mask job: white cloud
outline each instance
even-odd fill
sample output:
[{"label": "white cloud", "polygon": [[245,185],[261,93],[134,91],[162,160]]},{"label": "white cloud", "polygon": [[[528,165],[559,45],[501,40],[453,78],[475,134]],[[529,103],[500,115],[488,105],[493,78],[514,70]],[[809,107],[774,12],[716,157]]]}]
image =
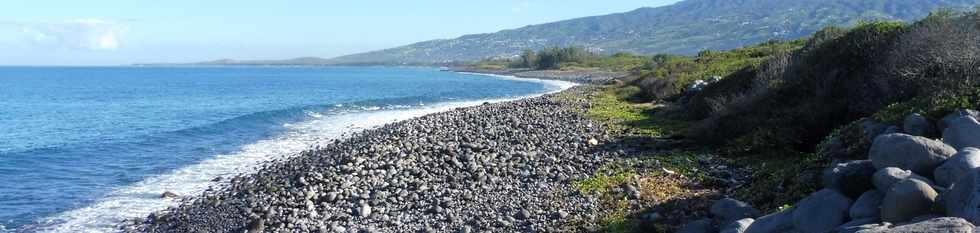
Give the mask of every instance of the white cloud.
[{"label": "white cloud", "polygon": [[25,24],[22,31],[28,34],[29,38],[34,42],[40,45],[66,47],[74,49],[95,50],[114,50],[119,48],[120,44],[119,36],[125,31],[124,25],[109,21],[97,19],[77,19],[60,22],[52,23],[35,23]]}]

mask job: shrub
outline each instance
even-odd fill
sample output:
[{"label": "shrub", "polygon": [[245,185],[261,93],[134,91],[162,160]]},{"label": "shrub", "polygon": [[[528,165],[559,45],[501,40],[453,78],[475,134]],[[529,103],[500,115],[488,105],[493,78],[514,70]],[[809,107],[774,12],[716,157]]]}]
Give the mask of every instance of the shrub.
[{"label": "shrub", "polygon": [[[889,50],[895,40],[906,28],[904,24],[891,22],[866,22],[844,33],[834,28],[826,29],[817,34],[799,50],[791,54],[777,54],[761,65],[728,77],[732,81],[709,86],[700,97],[707,107],[689,108],[692,117],[707,117],[696,127],[687,132],[688,136],[708,142],[725,143],[744,150],[767,150],[775,148],[792,148],[804,151],[812,151],[817,143],[833,128],[871,114],[901,96],[894,94],[896,84],[891,79],[876,77],[872,70]],[[723,107],[709,107],[715,105]]]},{"label": "shrub", "polygon": [[903,79],[908,83],[912,90],[918,90],[923,93],[932,93],[953,92],[947,94],[954,94],[965,87],[974,87],[978,82],[978,67],[980,59],[980,17],[980,11],[966,14],[957,14],[950,11],[939,11],[914,24],[909,31],[901,36],[882,67],[885,74]]},{"label": "shrub", "polygon": [[641,80],[638,86],[642,88],[642,98],[648,100],[660,100],[669,98],[675,96],[680,93],[677,90],[679,89],[677,80],[672,76],[661,78],[645,78]]},{"label": "shrub", "polygon": [[[683,93],[688,86],[697,80],[704,80],[714,76],[720,76],[724,77],[743,69],[760,65],[774,55],[787,53],[803,46],[803,40],[785,42],[779,41],[771,41],[752,46],[726,51],[701,51],[697,57],[688,57],[664,55],[653,56],[643,67],[645,71],[643,76],[635,82],[637,86],[643,88],[649,100],[659,100],[672,97],[676,94]],[[664,80],[669,80],[674,83],[674,90],[664,89],[664,85],[653,85],[657,84],[663,84]]]}]

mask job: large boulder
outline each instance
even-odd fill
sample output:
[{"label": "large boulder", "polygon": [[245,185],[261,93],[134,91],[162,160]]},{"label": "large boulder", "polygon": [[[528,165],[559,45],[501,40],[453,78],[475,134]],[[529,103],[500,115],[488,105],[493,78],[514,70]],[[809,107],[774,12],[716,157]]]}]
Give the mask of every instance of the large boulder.
[{"label": "large boulder", "polygon": [[711,219],[701,219],[688,223],[679,230],[678,233],[711,233],[716,232],[717,229],[714,226]]},{"label": "large boulder", "polygon": [[928,138],[903,134],[886,134],[877,137],[871,147],[869,156],[873,163],[876,169],[883,169],[889,167],[896,167],[908,170],[927,176],[931,176],[932,172],[947,159],[957,152],[956,150],[940,141],[934,140]]},{"label": "large boulder", "polygon": [[729,198],[725,198],[717,201],[710,207],[710,213],[713,215],[720,226],[725,226],[737,220],[748,218],[753,218],[761,216],[761,211],[744,202]]},{"label": "large boulder", "polygon": [[794,228],[793,219],[793,214],[797,208],[795,207],[774,213],[758,218],[746,229],[745,233],[781,233],[790,231]]},{"label": "large boulder", "polygon": [[892,185],[901,181],[908,179],[913,179],[925,182],[928,184],[933,184],[933,182],[927,178],[916,174],[911,171],[893,167],[889,167],[880,170],[875,173],[873,177],[873,184],[880,192],[885,193],[890,190]]},{"label": "large boulder", "polygon": [[911,224],[903,225],[884,230],[869,231],[875,233],[973,233],[975,229],[974,225],[964,219],[952,217],[945,217],[943,218],[936,218]]},{"label": "large boulder", "polygon": [[951,123],[951,122],[957,118],[965,116],[980,120],[980,112],[973,110],[958,110],[946,116],[937,123],[937,129],[941,132],[945,130]]},{"label": "large boulder", "polygon": [[880,224],[880,219],[874,218],[868,218],[864,219],[858,219],[844,224],[840,226],[836,229],[837,233],[854,233],[862,231],[876,230],[880,230],[887,229],[888,225],[884,224]]},{"label": "large boulder", "polygon": [[796,230],[805,233],[822,233],[831,232],[839,226],[845,223],[848,218],[848,214],[852,201],[851,199],[837,191],[829,189],[823,189],[805,198],[797,205],[796,209],[793,213],[793,223]]},{"label": "large boulder", "polygon": [[922,215],[929,214],[936,199],[938,194],[928,183],[913,179],[908,179],[894,184],[884,197],[881,208],[881,219],[886,222],[896,223],[905,222]]},{"label": "large boulder", "polygon": [[881,212],[880,207],[882,203],[884,196],[882,193],[876,190],[870,190],[861,195],[858,199],[855,200],[849,211],[849,215],[851,219],[865,219],[872,218],[876,219],[880,218],[880,214]]},{"label": "large boulder", "polygon": [[969,147],[980,147],[980,123],[974,117],[962,116],[948,121],[949,125],[943,132],[943,141],[958,150],[959,150]]},{"label": "large boulder", "polygon": [[754,219],[750,218],[746,218],[744,219],[738,220],[726,225],[726,226],[721,229],[720,233],[744,233],[750,225],[752,225],[754,221]]},{"label": "large boulder", "polygon": [[870,160],[860,160],[841,163],[838,163],[826,169],[823,174],[823,181],[824,187],[836,190],[851,198],[856,198],[868,190],[873,189],[872,178],[876,170]]},{"label": "large boulder", "polygon": [[935,126],[925,117],[917,113],[914,113],[907,116],[906,117],[903,122],[903,126],[904,132],[910,135],[928,137],[935,135]]},{"label": "large boulder", "polygon": [[948,191],[944,194],[942,199],[945,209],[947,215],[953,217],[958,217],[963,218],[974,224],[980,224],[980,169],[975,169],[961,176]]},{"label": "large boulder", "polygon": [[954,155],[935,170],[934,174],[936,183],[940,186],[946,188],[951,187],[953,183],[957,181],[961,175],[966,174],[977,168],[980,168],[980,150],[972,147],[962,149],[959,153]]}]

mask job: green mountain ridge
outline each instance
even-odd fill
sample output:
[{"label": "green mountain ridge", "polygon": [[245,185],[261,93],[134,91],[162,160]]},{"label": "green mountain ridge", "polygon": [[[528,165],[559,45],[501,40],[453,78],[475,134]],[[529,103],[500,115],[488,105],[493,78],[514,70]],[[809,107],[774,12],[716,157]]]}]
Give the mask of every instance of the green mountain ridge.
[{"label": "green mountain ridge", "polygon": [[971,8],[980,4],[980,0],[687,0],[672,5],[653,8],[642,8],[629,12],[580,18],[501,31],[494,33],[467,35],[453,39],[432,40],[394,48],[321,60],[322,64],[343,65],[372,64],[446,64],[492,58],[504,58],[517,56],[524,49],[539,49],[556,46],[580,46],[606,54],[625,52],[645,55],[663,53],[687,55],[706,50],[726,50],[770,40],[787,40],[805,37],[827,26],[838,25],[854,25],[865,20],[891,20],[912,21],[926,16],[929,12],[939,8]]}]

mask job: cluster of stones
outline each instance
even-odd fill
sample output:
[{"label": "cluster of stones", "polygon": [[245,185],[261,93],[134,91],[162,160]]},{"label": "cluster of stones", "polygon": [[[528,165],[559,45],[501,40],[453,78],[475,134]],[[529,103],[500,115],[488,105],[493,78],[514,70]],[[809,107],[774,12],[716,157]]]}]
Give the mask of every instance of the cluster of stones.
[{"label": "cluster of stones", "polygon": [[[869,152],[869,160],[839,161],[823,172],[823,189],[812,194],[790,208],[764,216],[757,210],[745,203],[731,199],[717,200],[711,210],[714,219],[704,219],[687,224],[680,232],[765,233],[788,232],[813,233],[910,233],[927,232],[972,233],[980,222],[980,149],[980,125],[978,112],[970,110],[960,110],[934,123],[921,115],[914,114],[906,117],[903,126],[884,127],[875,137]],[[941,139],[931,139],[929,135],[941,135]]]},{"label": "cluster of stones", "polygon": [[233,178],[227,187],[188,201],[180,206],[153,215],[129,230],[143,232],[557,232],[582,230],[567,228],[568,222],[593,222],[601,212],[598,202],[580,194],[572,187],[571,182],[588,176],[619,153],[597,150],[599,143],[609,140],[604,127],[586,118],[579,111],[589,103],[577,89],[557,95],[453,110],[400,122],[365,131],[345,140],[338,141],[287,160],[268,164],[256,174]]}]

